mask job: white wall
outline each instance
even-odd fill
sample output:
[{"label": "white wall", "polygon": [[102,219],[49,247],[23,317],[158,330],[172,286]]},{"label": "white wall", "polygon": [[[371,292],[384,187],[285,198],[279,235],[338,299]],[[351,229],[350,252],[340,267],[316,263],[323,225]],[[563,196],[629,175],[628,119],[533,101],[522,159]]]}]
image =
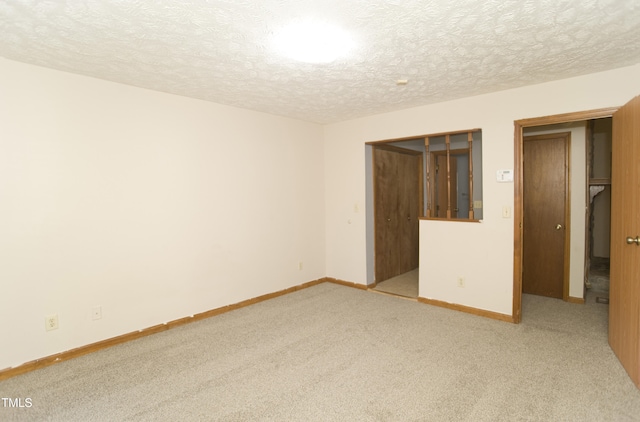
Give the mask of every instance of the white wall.
[{"label": "white wall", "polygon": [[[323,128],[318,125],[146,90],[0,59],[0,331],[2,335],[1,369],[108,338],[325,277]],[[45,333],[44,316],[58,313],[60,329]],[[102,306],[102,320],[91,320],[92,307]]]},{"label": "white wall", "polygon": [[[640,92],[640,66],[368,117],[323,127],[298,121],[141,89],[0,59],[0,324],[3,340],[0,369],[150,326],[328,276],[365,284],[368,264],[366,221],[372,215],[365,199],[365,142],[464,129],[483,128],[483,223],[421,221],[421,265],[420,296],[507,314],[512,313],[513,219],[502,219],[502,206],[514,206],[513,185],[495,183],[495,170],[513,167],[513,121],[517,119],[621,105]],[[61,328],[50,332],[44,331],[44,316],[57,312]],[[104,318],[93,322],[90,310],[101,305]],[[458,275],[466,278],[466,288],[456,287]]]},{"label": "white wall", "polygon": [[[513,218],[502,218],[502,206],[514,207],[514,187],[512,183],[497,183],[495,176],[497,169],[514,169],[514,120],[622,105],[640,93],[640,64],[630,67],[563,80],[357,119],[325,127],[325,164],[327,276],[365,284],[367,270],[365,212],[354,213],[353,204],[366,202],[364,142],[475,128],[481,128],[483,132],[483,221],[478,223],[435,221],[421,221],[420,246],[420,296],[511,315],[513,292]],[[457,277],[465,277],[466,288],[457,287]]]}]

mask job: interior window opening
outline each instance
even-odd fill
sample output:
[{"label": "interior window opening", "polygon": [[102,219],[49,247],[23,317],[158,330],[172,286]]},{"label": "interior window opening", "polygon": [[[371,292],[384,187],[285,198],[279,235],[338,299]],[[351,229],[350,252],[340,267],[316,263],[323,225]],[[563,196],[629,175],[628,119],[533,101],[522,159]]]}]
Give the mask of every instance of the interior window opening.
[{"label": "interior window opening", "polygon": [[426,218],[431,219],[462,220],[482,220],[482,133],[480,129],[473,130],[431,135],[425,136],[426,168]]}]

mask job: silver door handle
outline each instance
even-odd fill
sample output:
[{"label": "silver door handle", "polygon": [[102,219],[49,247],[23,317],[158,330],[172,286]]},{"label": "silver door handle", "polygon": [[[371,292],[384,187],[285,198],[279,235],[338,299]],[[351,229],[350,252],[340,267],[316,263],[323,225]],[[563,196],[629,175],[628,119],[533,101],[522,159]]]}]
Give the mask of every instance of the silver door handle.
[{"label": "silver door handle", "polygon": [[636,236],[635,238],[629,237],[626,238],[626,243],[629,244],[634,244],[634,243],[638,246],[640,246],[640,236]]},{"label": "silver door handle", "polygon": [[557,224],[555,227],[556,230],[560,230],[564,227],[560,224]]}]

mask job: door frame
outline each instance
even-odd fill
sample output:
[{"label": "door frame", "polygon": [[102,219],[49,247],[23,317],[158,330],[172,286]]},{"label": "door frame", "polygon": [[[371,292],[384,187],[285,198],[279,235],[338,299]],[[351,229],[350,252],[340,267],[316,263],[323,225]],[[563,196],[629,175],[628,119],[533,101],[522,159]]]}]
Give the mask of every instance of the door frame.
[{"label": "door frame", "polygon": [[612,117],[619,107],[606,108],[523,119],[514,121],[514,243],[513,288],[512,319],[514,323],[520,323],[522,317],[521,313],[522,307],[522,280],[523,236],[522,230],[523,222],[523,139],[523,128],[529,127],[582,121],[603,118]]},{"label": "door frame", "polygon": [[[569,301],[570,270],[571,226],[571,140],[571,132],[561,131],[562,132],[547,133],[543,134],[523,136],[523,163],[524,161],[524,145],[526,138],[548,139],[563,138],[565,154],[564,171],[564,212],[564,234],[563,257],[562,284],[562,300]],[[524,217],[524,194],[522,200],[523,207],[522,209]],[[524,245],[524,231],[523,229],[522,242]],[[527,142],[535,142],[535,139],[531,139]],[[521,181],[524,186],[524,177]]]}]

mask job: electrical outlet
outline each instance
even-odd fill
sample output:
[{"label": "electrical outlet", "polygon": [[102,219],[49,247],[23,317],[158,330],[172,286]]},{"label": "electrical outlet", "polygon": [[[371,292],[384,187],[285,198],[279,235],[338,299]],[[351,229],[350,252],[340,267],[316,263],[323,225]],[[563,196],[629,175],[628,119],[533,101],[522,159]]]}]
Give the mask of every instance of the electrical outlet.
[{"label": "electrical outlet", "polygon": [[457,282],[458,287],[464,288],[465,286],[465,281],[464,277],[458,277]]},{"label": "electrical outlet", "polygon": [[92,319],[94,320],[98,320],[102,318],[102,313],[101,306],[97,306],[92,309]]},{"label": "electrical outlet", "polygon": [[45,317],[45,327],[46,331],[49,331],[54,330],[59,328],[58,316],[59,315],[55,314],[54,315],[50,315]]}]

